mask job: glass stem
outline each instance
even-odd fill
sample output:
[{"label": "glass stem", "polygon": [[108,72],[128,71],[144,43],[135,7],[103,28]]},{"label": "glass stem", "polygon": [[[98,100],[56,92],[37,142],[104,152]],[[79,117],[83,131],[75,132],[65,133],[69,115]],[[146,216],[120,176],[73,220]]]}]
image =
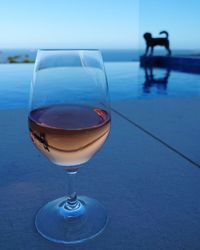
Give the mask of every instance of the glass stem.
[{"label": "glass stem", "polygon": [[72,171],[66,170],[67,171],[68,181],[68,195],[67,200],[65,206],[66,209],[73,210],[78,209],[80,207],[80,203],[77,198],[77,195],[75,189],[75,184],[77,172],[77,170]]}]

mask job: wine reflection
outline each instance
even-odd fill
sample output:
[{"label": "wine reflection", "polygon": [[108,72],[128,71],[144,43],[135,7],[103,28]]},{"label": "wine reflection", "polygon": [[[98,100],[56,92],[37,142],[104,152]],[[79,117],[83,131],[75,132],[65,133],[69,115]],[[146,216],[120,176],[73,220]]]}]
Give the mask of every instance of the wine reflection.
[{"label": "wine reflection", "polygon": [[156,77],[154,71],[153,67],[149,65],[144,67],[145,77],[145,81],[143,85],[143,92],[147,94],[150,94],[155,87],[159,92],[163,94],[167,94],[167,88],[168,82],[170,75],[170,68],[166,68],[163,76]]}]

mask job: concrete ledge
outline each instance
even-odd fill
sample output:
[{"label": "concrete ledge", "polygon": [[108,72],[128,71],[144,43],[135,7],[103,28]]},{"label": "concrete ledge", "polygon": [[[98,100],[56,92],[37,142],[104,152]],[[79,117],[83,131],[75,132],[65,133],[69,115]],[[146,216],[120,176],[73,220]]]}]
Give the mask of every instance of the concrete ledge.
[{"label": "concrete ledge", "polygon": [[172,70],[183,71],[183,72],[194,73],[200,73],[200,57],[193,57],[187,56],[189,57],[183,56],[158,56],[141,56],[140,59],[140,66],[143,67],[151,67],[168,68]]}]

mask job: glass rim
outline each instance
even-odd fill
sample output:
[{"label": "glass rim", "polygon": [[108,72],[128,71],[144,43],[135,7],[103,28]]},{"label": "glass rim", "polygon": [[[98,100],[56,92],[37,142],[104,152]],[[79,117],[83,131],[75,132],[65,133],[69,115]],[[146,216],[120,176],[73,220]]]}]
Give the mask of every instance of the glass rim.
[{"label": "glass rim", "polygon": [[42,51],[40,52],[45,51],[53,51],[51,52],[56,51],[94,51],[99,52],[102,50],[98,49],[89,49],[85,48],[87,49],[81,48],[71,48],[67,49],[63,48],[58,49],[60,48],[56,49],[52,48],[53,49],[37,49],[37,51]]}]

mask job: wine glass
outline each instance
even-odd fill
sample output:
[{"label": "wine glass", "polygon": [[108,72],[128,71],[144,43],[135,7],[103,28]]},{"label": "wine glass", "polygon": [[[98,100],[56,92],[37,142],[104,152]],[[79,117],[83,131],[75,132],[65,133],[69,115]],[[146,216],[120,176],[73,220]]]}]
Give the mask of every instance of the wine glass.
[{"label": "wine glass", "polygon": [[105,209],[97,200],[84,196],[77,196],[74,187],[74,183],[76,174],[83,163],[86,163],[103,145],[109,133],[110,127],[110,110],[108,92],[108,87],[101,53],[97,50],[39,50],[37,54],[30,94],[30,109],[28,121],[31,140],[38,150],[52,162],[56,165],[63,167],[67,174],[68,178],[68,195],[49,202],[39,210],[36,216],[35,224],[38,231],[45,238],[55,242],[68,244],[81,242],[94,237],[100,233],[105,228],[107,221],[107,215]]}]

